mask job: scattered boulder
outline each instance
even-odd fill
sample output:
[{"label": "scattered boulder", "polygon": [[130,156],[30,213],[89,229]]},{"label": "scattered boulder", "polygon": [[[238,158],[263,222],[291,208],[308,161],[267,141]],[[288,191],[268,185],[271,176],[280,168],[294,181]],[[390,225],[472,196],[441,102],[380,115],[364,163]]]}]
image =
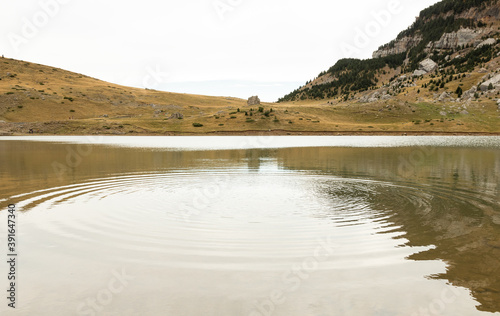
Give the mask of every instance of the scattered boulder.
[{"label": "scattered boulder", "polygon": [[253,96],[249,98],[247,104],[250,106],[259,105],[261,104],[260,100],[258,96]]},{"label": "scattered boulder", "polygon": [[419,70],[415,70],[413,74],[414,77],[416,77],[424,75],[427,73],[426,71],[418,69]]},{"label": "scattered boulder", "polygon": [[419,69],[426,71],[427,73],[435,71],[438,67],[438,64],[431,59],[430,58],[426,58],[426,59],[420,62],[419,65]]},{"label": "scattered boulder", "polygon": [[498,101],[497,99],[497,105],[499,111],[500,109],[500,98]]},{"label": "scattered boulder", "polygon": [[472,88],[464,92],[461,99],[464,100],[468,100],[472,99],[474,95],[477,91],[477,87],[475,86],[472,87]]},{"label": "scattered boulder", "polygon": [[481,84],[480,87],[481,91],[486,91],[489,89],[490,85],[494,87],[498,86],[500,83],[500,74],[499,74]]},{"label": "scattered boulder", "polygon": [[449,93],[445,92],[444,92],[438,97],[438,101],[441,102],[447,101],[451,97]]},{"label": "scattered boulder", "polygon": [[167,118],[170,119],[182,119],[184,118],[183,114],[182,114],[178,112],[175,113],[174,113],[169,117]]},{"label": "scattered boulder", "polygon": [[388,90],[386,89],[380,89],[380,90],[370,93],[367,94],[360,98],[359,101],[363,103],[370,103],[375,102],[381,100],[387,100],[391,99],[391,97],[388,93]]},{"label": "scattered boulder", "polygon": [[438,64],[431,59],[429,58],[427,58],[419,63],[419,69],[415,70],[413,74],[414,77],[420,76],[434,71],[438,68]]}]

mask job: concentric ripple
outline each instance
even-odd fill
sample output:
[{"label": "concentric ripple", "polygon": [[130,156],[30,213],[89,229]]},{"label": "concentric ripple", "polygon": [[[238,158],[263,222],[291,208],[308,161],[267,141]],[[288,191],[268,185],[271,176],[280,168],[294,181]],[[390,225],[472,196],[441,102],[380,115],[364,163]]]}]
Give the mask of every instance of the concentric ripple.
[{"label": "concentric ripple", "polygon": [[[192,297],[203,298],[208,305],[216,301],[223,305],[216,310],[227,315],[234,313],[231,300],[240,301],[249,316],[256,301],[277,288],[286,292],[292,303],[285,305],[276,315],[295,315],[292,306],[303,314],[307,311],[326,315],[343,314],[337,302],[349,302],[349,312],[368,315],[381,299],[377,292],[384,293],[384,314],[393,315],[423,307],[450,287],[444,283],[430,283],[425,277],[446,272],[447,264],[441,260],[412,261],[407,258],[436,248],[432,239],[423,239],[413,243],[415,230],[420,233],[422,221],[439,223],[442,216],[454,216],[466,208],[471,225],[495,206],[495,195],[487,190],[477,192],[463,185],[454,188],[441,182],[413,183],[409,180],[388,182],[319,173],[265,169],[255,172],[244,168],[237,169],[183,170],[160,172],[122,174],[20,194],[7,199],[16,202],[20,213],[23,259],[30,267],[29,279],[40,286],[48,280],[37,271],[47,273],[61,284],[76,276],[81,284],[98,289],[102,287],[100,278],[93,279],[91,269],[127,267],[139,280],[133,286],[135,292],[147,293],[150,283],[159,282],[156,286],[171,294],[165,303],[155,303],[153,314],[170,307],[172,315],[199,315],[205,307],[190,309]],[[396,289],[417,293],[415,302],[403,302],[393,308],[390,298]],[[447,315],[453,315],[460,311],[465,315],[475,315],[474,302],[461,299],[460,304],[449,306]],[[354,303],[356,296],[368,302],[360,307]],[[94,293],[81,294],[74,305]],[[297,294],[292,286],[298,279]],[[456,292],[468,296],[464,288]],[[33,302],[38,294],[30,292]],[[215,299],[208,299],[206,295],[216,295]],[[104,271],[104,280],[110,272]],[[68,314],[75,310],[70,306]]]},{"label": "concentric ripple", "polygon": [[478,211],[489,202],[465,191],[451,192],[442,187],[411,186],[360,179],[334,177],[327,175],[290,172],[268,172],[253,174],[243,170],[217,170],[196,172],[181,171],[165,173],[127,174],[93,180],[83,183],[52,188],[14,196],[9,200],[17,200],[20,209],[28,212],[24,220],[25,230],[31,230],[44,245],[78,249],[78,254],[124,262],[146,262],[150,265],[203,269],[230,270],[268,270],[281,269],[313,255],[318,246],[328,243],[332,256],[321,265],[320,269],[339,269],[367,266],[386,265],[417,252],[427,250],[434,246],[406,247],[405,231],[391,221],[394,206],[403,206],[410,212],[428,213],[435,207],[449,202],[474,204]]}]

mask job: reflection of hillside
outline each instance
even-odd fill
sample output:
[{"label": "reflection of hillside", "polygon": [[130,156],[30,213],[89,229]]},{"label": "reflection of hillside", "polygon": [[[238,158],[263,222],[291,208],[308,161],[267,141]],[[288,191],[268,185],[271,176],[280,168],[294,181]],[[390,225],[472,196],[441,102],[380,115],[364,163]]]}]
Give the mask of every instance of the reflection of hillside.
[{"label": "reflection of hillside", "polygon": [[0,145],[0,175],[3,183],[0,189],[0,199],[17,194],[48,188],[81,182],[85,180],[127,173],[159,172],[177,170],[231,168],[247,168],[251,170],[259,170],[262,158],[273,156],[273,150],[232,150],[210,151],[176,151],[142,150],[135,148],[108,147],[99,145],[90,147],[71,144],[36,142],[25,142],[3,141]]},{"label": "reflection of hillside", "polygon": [[[383,182],[390,185],[374,185],[375,193],[370,193],[367,200],[373,209],[387,211],[395,225],[402,226],[410,245],[437,245],[436,249],[415,255],[411,259],[420,260],[442,259],[450,264],[446,274],[438,277],[450,280],[453,284],[470,288],[478,301],[482,304],[481,309],[488,311],[500,311],[500,151],[484,149],[437,148],[433,151],[415,148],[307,148],[264,150],[176,151],[144,150],[127,148],[97,146],[87,148],[74,145],[37,142],[22,142],[2,141],[0,145],[0,176],[2,183],[0,190],[0,200],[18,194],[127,173],[165,172],[182,170],[186,172],[190,170],[245,169],[256,171],[262,168],[263,161],[273,161],[282,169],[310,172],[348,178],[370,179]],[[65,167],[62,171],[54,168],[54,164]],[[330,192],[319,192],[324,196],[329,196]],[[79,150],[84,154],[74,157]]]},{"label": "reflection of hillside", "polygon": [[481,149],[438,148],[430,152],[424,149],[406,148],[367,149],[359,148],[316,148],[314,149],[284,149],[277,152],[279,164],[284,168],[295,170],[313,170],[338,176],[356,178],[360,177],[390,183],[390,186],[377,186],[377,194],[370,195],[370,203],[374,209],[385,210],[392,215],[391,220],[405,231],[410,245],[437,245],[436,249],[412,256],[416,260],[426,260],[441,259],[449,263],[448,273],[436,277],[447,279],[454,285],[470,288],[476,299],[482,304],[479,309],[486,311],[500,311],[500,151]]}]

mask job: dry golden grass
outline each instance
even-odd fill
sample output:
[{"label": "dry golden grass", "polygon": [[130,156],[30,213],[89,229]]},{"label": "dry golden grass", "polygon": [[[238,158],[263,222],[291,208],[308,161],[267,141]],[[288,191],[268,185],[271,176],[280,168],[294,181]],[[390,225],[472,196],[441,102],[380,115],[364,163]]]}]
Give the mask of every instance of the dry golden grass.
[{"label": "dry golden grass", "polygon": [[[439,113],[444,104],[434,102],[432,93],[424,90],[417,94],[418,87],[413,87],[391,100],[372,103],[342,102],[337,99],[316,101],[312,100],[274,104],[263,103],[264,112],[258,111],[258,107],[248,107],[245,100],[234,98],[181,94],[124,87],[60,69],[11,59],[0,59],[0,119],[7,123],[0,123],[0,130],[26,134],[31,127],[36,133],[55,134],[153,134],[166,135],[173,134],[238,133],[262,131],[271,131],[303,133],[351,133],[452,132],[462,133],[473,132],[500,133],[500,125],[494,100],[482,99],[474,102],[468,107],[469,115],[453,114],[442,120]],[[485,74],[476,73],[460,82],[450,82],[447,88],[450,92],[455,90],[457,85],[462,83],[465,92]],[[184,119],[168,119],[174,113],[183,113]],[[386,81],[395,74],[387,69]],[[443,106],[451,108],[457,104],[447,104]],[[418,86],[431,79],[425,78]],[[194,127],[197,122],[203,127]],[[266,117],[265,112],[272,110]]]}]

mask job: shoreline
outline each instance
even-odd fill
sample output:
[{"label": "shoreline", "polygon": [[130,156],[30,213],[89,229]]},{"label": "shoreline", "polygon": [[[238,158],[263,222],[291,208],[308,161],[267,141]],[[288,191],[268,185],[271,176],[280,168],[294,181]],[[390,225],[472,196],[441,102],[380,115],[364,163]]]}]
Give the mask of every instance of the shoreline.
[{"label": "shoreline", "polygon": [[383,131],[385,132],[375,131],[371,132],[365,131],[304,131],[274,130],[267,131],[259,130],[247,130],[245,131],[215,131],[202,133],[192,132],[176,132],[154,133],[133,133],[129,134],[107,133],[81,134],[62,134],[40,133],[28,134],[30,133],[18,133],[4,132],[0,131],[0,136],[86,136],[261,136],[265,135],[274,136],[500,136],[500,132],[454,132],[432,131]]}]

